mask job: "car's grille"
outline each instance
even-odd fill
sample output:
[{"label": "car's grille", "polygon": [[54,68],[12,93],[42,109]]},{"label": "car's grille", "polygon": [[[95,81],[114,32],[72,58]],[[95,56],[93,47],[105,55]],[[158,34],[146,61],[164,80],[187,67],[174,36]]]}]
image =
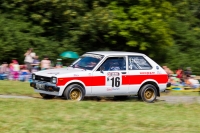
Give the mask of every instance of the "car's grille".
[{"label": "car's grille", "polygon": [[49,77],[40,76],[36,75],[35,78],[35,80],[43,81],[50,82],[51,80],[51,78]]}]

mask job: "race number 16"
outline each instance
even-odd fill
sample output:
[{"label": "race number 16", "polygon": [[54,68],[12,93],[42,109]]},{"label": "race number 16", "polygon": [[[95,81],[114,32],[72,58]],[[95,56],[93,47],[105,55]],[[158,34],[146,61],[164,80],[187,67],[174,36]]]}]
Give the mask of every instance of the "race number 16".
[{"label": "race number 16", "polygon": [[112,87],[119,87],[120,85],[120,78],[118,77],[113,78],[115,77],[111,78],[112,82]]}]

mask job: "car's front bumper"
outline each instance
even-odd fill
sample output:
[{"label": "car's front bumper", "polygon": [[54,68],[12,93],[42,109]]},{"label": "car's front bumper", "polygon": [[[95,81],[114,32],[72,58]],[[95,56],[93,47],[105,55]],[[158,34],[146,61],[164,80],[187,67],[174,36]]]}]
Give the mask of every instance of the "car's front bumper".
[{"label": "car's front bumper", "polygon": [[50,92],[59,92],[60,91],[60,87],[58,87],[54,84],[48,82],[34,81],[30,83],[30,86],[37,90],[40,90]]}]

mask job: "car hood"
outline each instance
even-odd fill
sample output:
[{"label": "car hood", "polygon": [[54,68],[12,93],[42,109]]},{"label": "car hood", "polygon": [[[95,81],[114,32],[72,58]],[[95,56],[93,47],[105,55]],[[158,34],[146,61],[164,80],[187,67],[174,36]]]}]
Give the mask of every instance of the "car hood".
[{"label": "car hood", "polygon": [[58,68],[60,69],[56,68],[56,69],[43,70],[33,73],[37,75],[49,77],[61,75],[69,73],[75,73],[85,71],[89,71],[91,70],[86,70],[78,68],[68,67],[66,68]]}]

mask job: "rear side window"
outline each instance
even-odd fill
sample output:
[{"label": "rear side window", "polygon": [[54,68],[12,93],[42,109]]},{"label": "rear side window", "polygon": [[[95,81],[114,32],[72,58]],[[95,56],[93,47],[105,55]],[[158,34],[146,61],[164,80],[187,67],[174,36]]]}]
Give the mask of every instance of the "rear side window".
[{"label": "rear side window", "polygon": [[143,56],[129,56],[128,59],[128,66],[129,70],[148,70],[152,69],[152,67]]}]

